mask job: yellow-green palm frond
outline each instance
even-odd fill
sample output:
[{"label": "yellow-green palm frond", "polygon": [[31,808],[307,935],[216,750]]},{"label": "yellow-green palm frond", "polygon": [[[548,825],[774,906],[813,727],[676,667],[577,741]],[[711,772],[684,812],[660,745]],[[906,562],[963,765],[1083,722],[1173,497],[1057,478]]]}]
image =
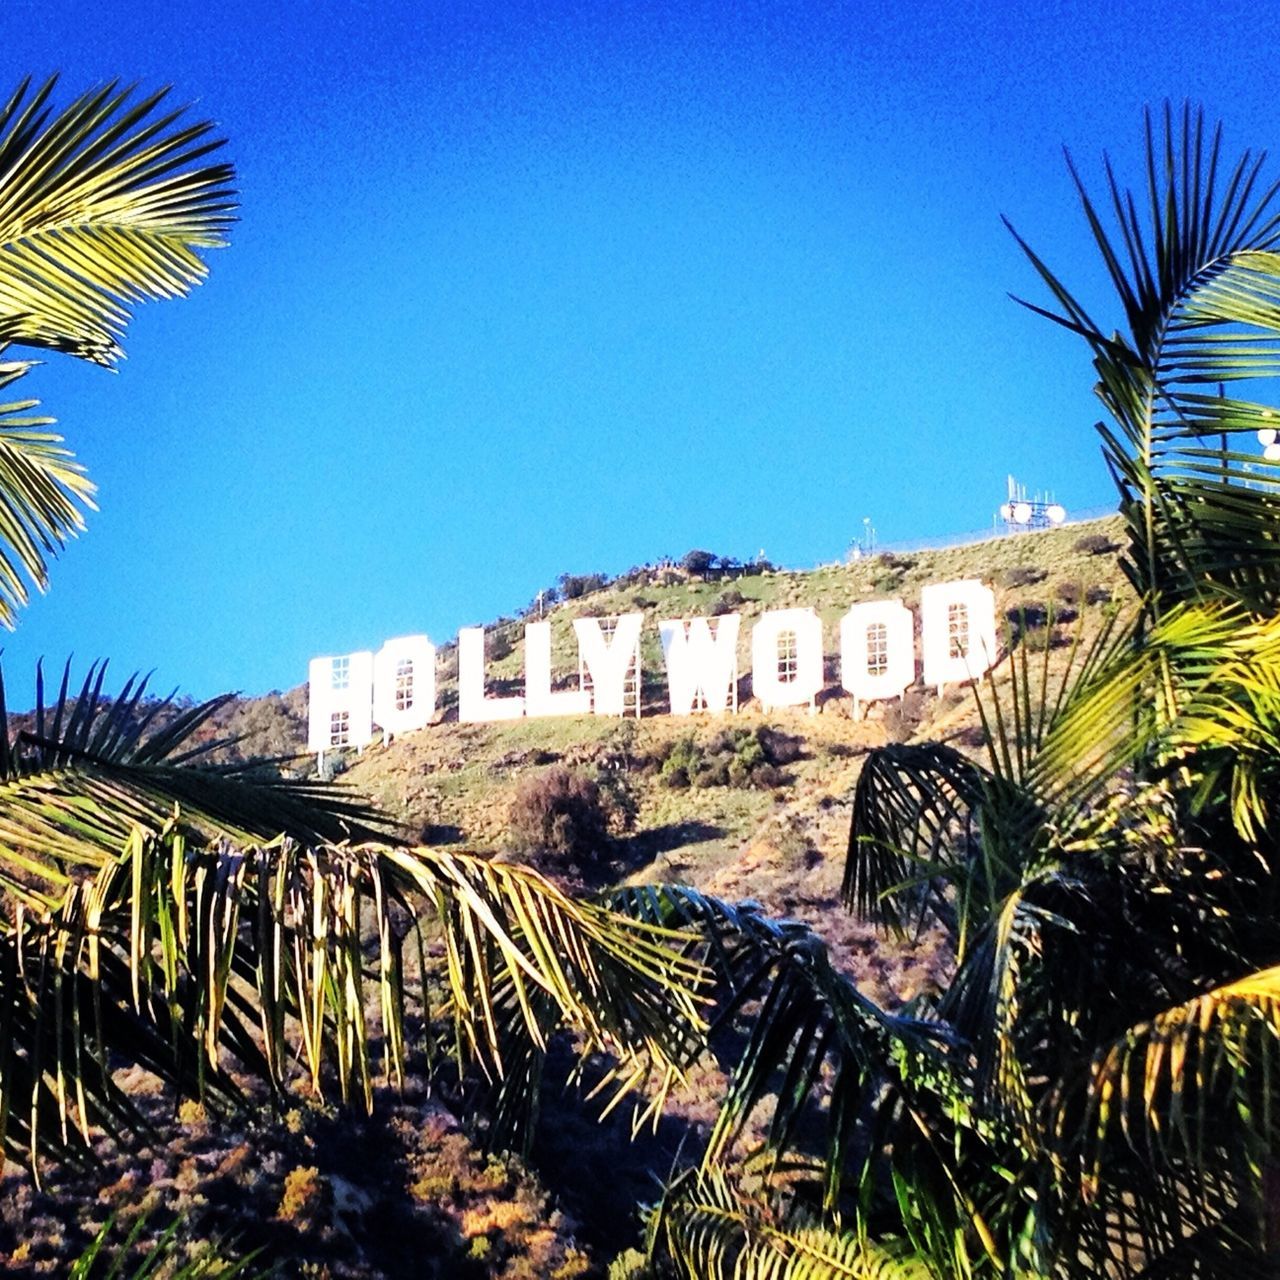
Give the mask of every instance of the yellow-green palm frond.
[{"label": "yellow-green palm frond", "polygon": [[59,111],[51,103],[55,79],[35,89],[25,80],[0,111],[0,310],[9,340],[63,351],[108,366],[118,361],[130,303],[185,294],[207,274],[199,251],[221,246],[235,205],[229,165],[201,163],[220,146],[209,123],[182,124],[182,112],[163,109],[167,89],[139,98],[133,88],[112,83],[86,93]]},{"label": "yellow-green palm frond", "polygon": [[750,1194],[734,1183],[723,1170],[715,1169],[680,1178],[669,1188],[649,1223],[649,1260],[673,1268],[676,1275],[695,1280],[837,1280],[930,1280],[935,1273],[903,1241],[867,1239],[866,1235],[772,1201],[762,1189]]},{"label": "yellow-green palm frond", "polygon": [[235,1248],[234,1242],[201,1240],[188,1221],[181,1215],[174,1218],[145,1248],[144,1255],[136,1265],[129,1265],[126,1261],[134,1247],[142,1241],[149,1226],[155,1231],[154,1207],[140,1207],[127,1231],[118,1223],[119,1213],[112,1213],[91,1242],[74,1260],[67,1275],[69,1280],[91,1280],[106,1267],[112,1280],[153,1280],[162,1266],[168,1280],[269,1280],[276,1269],[254,1267],[260,1248],[245,1254]]},{"label": "yellow-green palm frond", "polygon": [[[916,1017],[910,1006],[894,1012],[881,1009],[832,964],[822,940],[800,922],[769,919],[754,903],[730,904],[683,885],[657,885],[622,888],[609,895],[608,903],[639,919],[700,932],[707,963],[717,977],[721,1000],[711,1032],[742,1030],[723,1051],[730,1081],[701,1163],[706,1171],[729,1159],[735,1143],[756,1123],[763,1137],[751,1165],[769,1180],[801,1159],[811,1183],[807,1190],[828,1210],[835,1210],[850,1186],[874,1186],[886,1177],[886,1160],[909,1162],[935,1184],[930,1198],[939,1218],[964,1219],[960,1233],[991,1239],[991,1232],[952,1175],[958,1131],[972,1120],[968,1083],[952,1066],[950,1030],[937,1021]],[[813,1149],[822,1151],[818,1163],[804,1159]]]},{"label": "yellow-green palm frond", "polygon": [[[69,539],[85,529],[82,508],[92,508],[95,488],[58,434],[49,431],[53,418],[30,415],[40,402],[32,399],[0,404],[0,624],[12,628],[19,608],[29,600],[28,581],[43,592],[48,586],[47,558],[58,553]],[[30,361],[0,361],[0,389],[12,384],[33,366]],[[6,348],[0,335],[0,355]]]},{"label": "yellow-green palm frond", "polygon": [[[226,1105],[238,1096],[223,1062],[229,1052],[245,1071],[279,1089],[293,1061],[301,1063],[315,1088],[372,1106],[375,1077],[402,1081],[412,1021],[443,1013],[453,1026],[458,1064],[529,1085],[517,1068],[529,1042],[544,1052],[547,1038],[560,1025],[578,1031],[584,1053],[609,1052],[627,1080],[677,1073],[701,1041],[701,966],[687,955],[689,938],[570,900],[530,869],[489,864],[476,856],[378,845],[300,845],[286,838],[244,846],[190,842],[180,813],[155,834],[135,828],[120,853],[92,875],[72,881],[55,910],[22,909],[0,922],[0,1114],[8,1118],[7,1151],[35,1162],[40,1149],[74,1157],[95,1125],[130,1126],[137,1120],[110,1076],[109,1062],[137,1062],[177,1088]],[[428,944],[444,951],[443,964],[423,963],[421,995],[412,1000],[406,984],[403,946],[420,922]]]},{"label": "yellow-green palm frond", "polygon": [[1278,411],[1267,403],[1223,394],[1228,384],[1249,388],[1280,372],[1280,186],[1262,179],[1263,156],[1245,152],[1233,166],[1223,159],[1221,126],[1207,130],[1203,115],[1187,105],[1176,115],[1166,104],[1161,129],[1146,119],[1146,191],[1135,195],[1121,186],[1107,162],[1105,200],[1095,205],[1073,164],[1071,170],[1086,218],[1121,304],[1128,333],[1099,325],[1019,236],[1019,243],[1055,300],[1053,309],[1033,308],[1083,337],[1093,352],[1098,394],[1115,421],[1114,428],[1098,426],[1119,490],[1131,541],[1125,569],[1149,607],[1156,609],[1221,588],[1260,609],[1276,606],[1280,547],[1272,535],[1280,497],[1280,470],[1251,451],[1255,431],[1275,425]]},{"label": "yellow-green palm frond", "polygon": [[569,898],[533,869],[436,850],[387,848],[380,855],[424,905],[443,952],[447,999],[443,1011],[452,1019],[459,1060],[477,1065],[489,1080],[490,1142],[507,1146],[528,1136],[532,1086],[539,1077],[549,1034],[565,1025],[577,1034],[582,1060],[602,1051],[618,1063],[596,1087],[596,1092],[612,1091],[609,1110],[634,1090],[649,1088],[649,1099],[635,1110],[634,1127],[659,1120],[667,1095],[705,1045],[708,969],[691,953],[696,939],[683,924],[639,919],[610,905]]},{"label": "yellow-green palm frond", "polygon": [[1100,1052],[1094,1068],[1091,1091],[1096,1142],[1102,1143],[1118,1135],[1143,1155],[1161,1158],[1172,1151],[1191,1158],[1223,1137],[1206,1127],[1222,1123],[1225,1101],[1239,1123],[1241,1132],[1269,1150],[1277,1136],[1277,1119],[1271,1111],[1280,1056],[1280,966],[1246,975],[1164,1010]]},{"label": "yellow-green palm frond", "polygon": [[0,679],[0,895],[39,911],[54,911],[71,885],[113,862],[135,829],[156,834],[171,820],[175,807],[182,809],[184,834],[197,842],[253,843],[283,834],[305,843],[372,838],[390,828],[365,801],[342,787],[280,776],[270,769],[201,765],[210,751],[225,743],[209,733],[208,723],[229,698],[218,698],[178,711],[168,699],[147,699],[147,680],[130,677],[117,697],[103,695],[106,663],[91,665],[78,691],[71,689],[69,663],[64,669],[57,696],[46,705],[42,672],[37,672],[37,705],[30,727],[14,733],[9,726]]}]

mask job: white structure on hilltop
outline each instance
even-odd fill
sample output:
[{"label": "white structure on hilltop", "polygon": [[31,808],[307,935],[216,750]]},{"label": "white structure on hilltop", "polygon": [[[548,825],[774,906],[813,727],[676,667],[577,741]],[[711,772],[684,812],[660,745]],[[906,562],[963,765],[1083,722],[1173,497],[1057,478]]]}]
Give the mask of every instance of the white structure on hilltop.
[{"label": "white structure on hilltop", "polygon": [[[487,690],[484,628],[463,628],[458,635],[458,720],[480,722],[588,714],[618,716],[640,713],[642,613],[635,612],[608,619],[588,617],[572,621],[578,650],[578,688],[554,688],[550,621],[526,623],[523,693],[497,696]],[[385,737],[425,727],[436,714],[435,647],[424,634],[388,640],[379,651],[314,658],[310,664],[308,749],[314,752],[369,744],[377,723]],[[997,651],[994,593],[975,579],[926,586],[921,593],[921,679],[936,688],[977,678],[994,663]],[[740,615],[726,613],[715,618],[659,621],[671,715],[732,712],[738,709]],[[842,687],[852,696],[856,716],[865,704],[899,696],[917,679],[913,613],[899,599],[854,603],[839,622],[838,637]],[[822,621],[811,607],[762,612],[750,637],[752,695],[768,709],[807,706],[812,711],[826,678]]]}]

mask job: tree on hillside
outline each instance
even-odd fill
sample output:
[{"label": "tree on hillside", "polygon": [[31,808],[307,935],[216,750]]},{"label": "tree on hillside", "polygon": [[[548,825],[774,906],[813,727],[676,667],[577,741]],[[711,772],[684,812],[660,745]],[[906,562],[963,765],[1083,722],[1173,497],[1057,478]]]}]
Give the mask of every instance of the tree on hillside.
[{"label": "tree on hillside", "polygon": [[680,561],[680,566],[688,574],[706,579],[717,560],[716,554],[700,549],[694,549],[687,552]]},{"label": "tree on hillside", "polygon": [[[1055,674],[1020,649],[978,691],[988,743],[981,759],[939,743],[895,744],[869,753],[857,786],[845,881],[847,905],[891,931],[908,934],[930,918],[949,930],[957,962],[949,988],[894,1013],[877,1008],[831,967],[813,934],[683,890],[631,891],[630,907],[644,918],[710,927],[733,1012],[760,1000],[703,1165],[672,1184],[651,1223],[651,1256],[681,1276],[1266,1277],[1280,1265],[1277,1062],[1280,1058],[1280,865],[1276,837],[1280,781],[1280,543],[1275,536],[1279,472],[1252,449],[1276,409],[1238,394],[1280,371],[1280,200],[1251,154],[1226,164],[1220,134],[1189,108],[1147,128],[1147,192],[1133,196],[1108,171],[1104,210],[1070,169],[1121,308],[1122,328],[1099,325],[1023,240],[1021,244],[1051,296],[1039,312],[1087,342],[1109,421],[1097,428],[1119,489],[1134,605]],[[772,1100],[763,1160],[745,1173],[729,1153],[766,1097]]]}]

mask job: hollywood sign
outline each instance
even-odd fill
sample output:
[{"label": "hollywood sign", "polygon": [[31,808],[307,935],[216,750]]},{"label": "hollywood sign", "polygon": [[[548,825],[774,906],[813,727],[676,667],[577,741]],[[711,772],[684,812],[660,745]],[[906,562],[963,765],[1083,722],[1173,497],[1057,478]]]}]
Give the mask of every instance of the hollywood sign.
[{"label": "hollywood sign", "polygon": [[[524,628],[524,693],[494,697],[486,689],[485,633],[482,627],[462,628],[458,634],[458,719],[466,723],[506,721],[527,717],[640,714],[640,643],[643,615],[637,612],[608,619],[584,617],[573,620],[579,658],[578,688],[554,688],[550,621],[530,622]],[[436,648],[425,635],[412,635],[387,641],[380,650],[312,659],[309,669],[309,751],[367,745],[377,723],[385,737],[426,727],[436,713]],[[975,579],[928,585],[921,592],[921,679],[938,688],[976,678],[992,665],[996,652],[995,601],[991,590]],[[842,687],[853,697],[855,716],[862,704],[898,697],[917,680],[913,613],[898,598],[853,604],[838,623]],[[739,615],[727,613],[717,617],[659,621],[671,715],[737,710]],[[807,705],[812,710],[825,683],[823,630],[820,619],[810,607],[764,611],[751,631],[751,693],[767,710]]]}]

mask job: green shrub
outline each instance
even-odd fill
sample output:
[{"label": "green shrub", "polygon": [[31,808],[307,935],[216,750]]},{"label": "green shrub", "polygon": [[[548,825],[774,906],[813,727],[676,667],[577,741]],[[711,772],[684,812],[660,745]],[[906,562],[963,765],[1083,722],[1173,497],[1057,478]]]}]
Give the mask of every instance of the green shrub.
[{"label": "green shrub", "polygon": [[1005,616],[1016,632],[1023,633],[1043,628],[1049,624],[1053,611],[1051,606],[1042,601],[1027,600],[1007,610]]},{"label": "green shrub", "polygon": [[903,573],[915,567],[917,562],[914,557],[896,554],[892,552],[882,552],[876,558],[876,562],[884,568],[899,573]]},{"label": "green shrub", "polygon": [[695,773],[701,759],[701,754],[694,741],[692,734],[673,741],[661,765],[660,777],[664,784],[673,788],[682,788],[690,785],[691,775]]},{"label": "green shrub", "polygon": [[686,553],[680,563],[682,568],[688,573],[705,579],[718,558],[714,553],[700,549],[693,549]]},{"label": "green shrub", "polygon": [[883,723],[888,740],[895,743],[904,743],[912,738],[926,717],[931,695],[918,688],[910,688],[898,699],[888,701],[885,705]]},{"label": "green shrub", "polygon": [[510,634],[506,627],[491,630],[486,639],[486,655],[489,660],[495,662],[501,661],[512,653],[514,648]]},{"label": "green shrub", "polygon": [[660,779],[672,788],[695,787],[774,788],[785,780],[778,766],[799,757],[798,741],[767,727],[755,729],[729,728],[719,731],[704,743],[699,743],[692,734],[673,741],[661,764]]},{"label": "green shrub", "polygon": [[561,597],[566,601],[580,598],[585,595],[602,589],[609,583],[604,574],[595,573],[582,575],[562,574],[559,580]]}]

